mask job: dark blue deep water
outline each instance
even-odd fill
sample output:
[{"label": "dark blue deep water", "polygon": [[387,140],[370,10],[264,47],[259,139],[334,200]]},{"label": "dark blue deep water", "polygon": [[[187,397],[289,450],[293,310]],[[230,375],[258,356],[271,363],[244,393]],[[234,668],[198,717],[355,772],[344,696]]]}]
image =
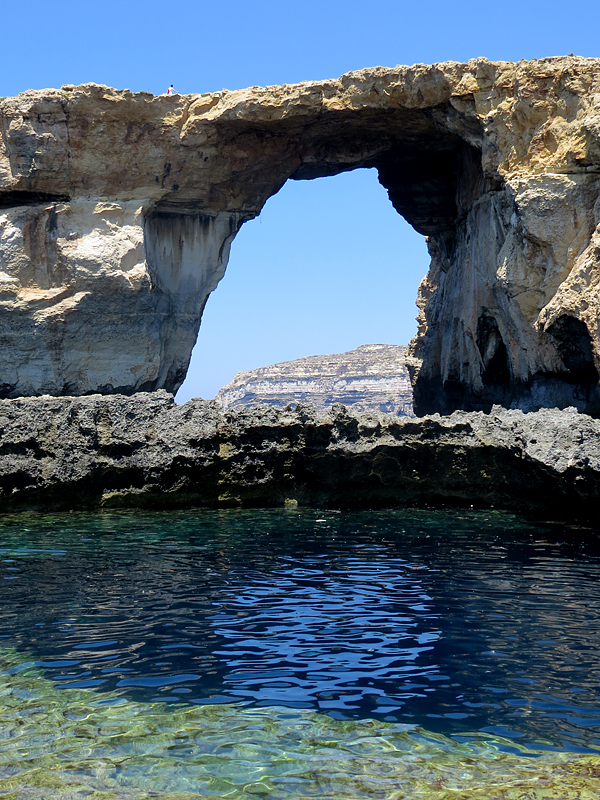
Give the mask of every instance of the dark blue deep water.
[{"label": "dark blue deep water", "polygon": [[20,652],[36,664],[57,688],[93,688],[97,695],[116,691],[129,700],[203,705],[233,703],[315,710],[339,719],[369,718],[415,724],[446,735],[480,731],[567,750],[600,750],[600,539],[594,530],[549,524],[533,524],[503,513],[406,511],[349,512],[255,511],[136,512],[4,517],[0,523],[0,647]]}]

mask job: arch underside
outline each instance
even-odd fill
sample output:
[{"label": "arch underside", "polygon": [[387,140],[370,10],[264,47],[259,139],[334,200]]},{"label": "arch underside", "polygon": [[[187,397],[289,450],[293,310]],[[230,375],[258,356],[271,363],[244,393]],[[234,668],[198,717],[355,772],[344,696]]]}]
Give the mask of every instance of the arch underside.
[{"label": "arch underside", "polygon": [[[496,175],[489,175],[482,168],[481,131],[472,124],[459,132],[446,130],[439,120],[451,111],[439,108],[424,112],[380,117],[367,114],[340,128],[329,119],[326,127],[299,131],[290,144],[289,132],[283,148],[275,130],[266,141],[261,136],[261,162],[242,177],[248,204],[237,216],[239,224],[257,214],[267,198],[278,191],[286,180],[310,180],[360,168],[375,168],[394,208],[420,233],[427,237],[432,263],[418,297],[420,330],[410,345],[408,363],[413,378],[415,413],[450,413],[457,409],[490,411],[494,404],[531,410],[546,406],[573,407],[594,415],[600,412],[597,359],[585,320],[566,314],[546,330],[538,324],[547,300],[553,299],[547,287],[541,288],[547,277],[537,265],[544,258],[555,272],[557,258],[547,243],[528,236],[524,230],[526,223],[514,187]],[[205,225],[205,214],[197,214],[192,201],[172,192],[149,217],[195,217]],[[540,202],[550,206],[552,214],[564,213],[564,185],[539,187]],[[522,280],[513,286],[506,276],[507,257],[516,263],[515,271],[527,271],[530,264],[537,280],[523,291]],[[241,149],[254,147],[258,132],[234,130],[222,134],[233,138]],[[576,202],[584,203],[590,188],[582,181]],[[522,302],[522,295],[535,295],[535,304]],[[573,319],[578,334],[571,336],[575,328],[561,319]]]}]

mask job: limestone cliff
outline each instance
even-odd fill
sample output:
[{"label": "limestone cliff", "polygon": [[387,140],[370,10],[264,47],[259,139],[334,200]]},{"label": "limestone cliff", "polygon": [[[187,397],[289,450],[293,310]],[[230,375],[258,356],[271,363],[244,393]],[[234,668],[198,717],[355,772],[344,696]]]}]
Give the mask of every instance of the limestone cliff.
[{"label": "limestone cliff", "polygon": [[560,57],[520,63],[486,61],[366,69],[331,80],[201,95],[158,97],[91,84],[23,93],[0,104],[0,392],[1,396],[130,392],[161,387],[175,391],[185,375],[206,299],[225,271],[230,244],[241,224],[254,216],[287,179],[308,179],[362,167],[375,167],[394,207],[427,239],[433,262],[419,292],[420,328],[409,352],[417,414],[461,408],[489,409],[493,403],[530,408],[571,405],[598,415],[600,254],[600,59]]},{"label": "limestone cliff", "polygon": [[322,416],[307,404],[281,410],[264,405],[237,411],[222,411],[215,402],[196,400],[177,406],[166,392],[129,397],[29,398],[0,401],[0,510],[69,509],[104,506],[152,507],[309,505],[343,507],[416,505],[437,506],[449,505],[504,508],[563,518],[596,520],[600,491],[600,422],[573,410],[544,410],[530,414],[496,407],[491,414],[461,411],[447,417],[434,416],[416,420],[395,415],[350,413],[339,403]]},{"label": "limestone cliff", "polygon": [[261,403],[283,408],[290,403],[310,403],[321,413],[336,403],[341,403],[353,412],[375,411],[412,416],[412,389],[405,361],[406,346],[375,344],[364,345],[345,353],[311,356],[239,373],[225,386],[221,388],[215,397],[217,404],[224,409],[249,407]]}]

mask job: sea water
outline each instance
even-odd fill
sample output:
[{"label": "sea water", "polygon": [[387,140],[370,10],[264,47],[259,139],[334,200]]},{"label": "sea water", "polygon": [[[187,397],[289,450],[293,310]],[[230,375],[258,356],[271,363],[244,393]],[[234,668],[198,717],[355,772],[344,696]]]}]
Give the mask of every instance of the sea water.
[{"label": "sea water", "polygon": [[116,512],[50,515],[28,514],[0,517],[0,797],[27,798],[116,797],[231,798],[594,797],[600,795],[600,603],[600,537],[595,530],[548,523],[533,523],[504,513],[412,510],[345,512],[290,509],[261,511]]}]

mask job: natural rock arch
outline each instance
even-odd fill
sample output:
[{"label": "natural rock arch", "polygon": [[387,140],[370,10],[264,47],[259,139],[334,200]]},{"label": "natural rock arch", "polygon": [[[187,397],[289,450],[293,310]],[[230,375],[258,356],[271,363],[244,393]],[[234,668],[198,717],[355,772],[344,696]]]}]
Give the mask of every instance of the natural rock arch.
[{"label": "natural rock arch", "polygon": [[600,255],[600,125],[596,111],[600,87],[599,61],[568,57],[516,64],[486,61],[364,70],[330,81],[179,97],[120,92],[93,84],[24,94],[1,103],[0,165],[0,342],[3,356],[0,379],[1,396],[177,389],[184,377],[206,299],[224,273],[232,239],[243,222],[255,216],[286,180],[325,176],[364,166],[376,167],[394,206],[427,240],[433,263],[419,293],[419,332],[410,347],[417,413],[465,408],[489,410],[493,403],[528,408],[571,405],[598,414],[598,271]]}]

